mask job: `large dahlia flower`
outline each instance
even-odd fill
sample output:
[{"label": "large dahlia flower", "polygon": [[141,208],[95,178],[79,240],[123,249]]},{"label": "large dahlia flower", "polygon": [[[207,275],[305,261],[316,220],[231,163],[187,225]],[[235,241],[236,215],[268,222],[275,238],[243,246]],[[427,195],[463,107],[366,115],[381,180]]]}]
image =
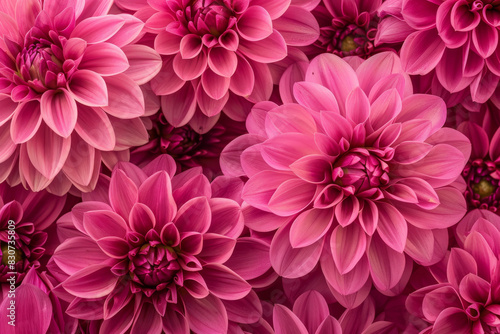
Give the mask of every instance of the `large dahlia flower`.
[{"label": "large dahlia flower", "polygon": [[[406,302],[407,309],[416,316],[430,323],[429,327],[421,333],[456,333],[460,334],[485,333],[496,333],[500,331],[500,266],[498,241],[500,237],[500,221],[493,223],[483,218],[478,219],[471,223],[467,216],[464,220],[465,226],[459,228],[468,233],[458,236],[459,246],[451,249],[445,268],[440,271],[444,273],[438,283],[424,287],[410,294]],[[483,215],[472,212],[475,217]]]},{"label": "large dahlia flower", "polygon": [[82,191],[90,191],[95,186],[102,160],[111,168],[117,157],[113,151],[121,151],[119,157],[127,158],[126,148],[146,143],[147,133],[139,117],[144,114],[145,106],[144,97],[139,85],[147,81],[158,72],[161,66],[161,59],[153,49],[143,46],[129,44],[141,33],[144,23],[131,15],[107,15],[113,2],[92,0],[65,1],[11,0],[1,9],[0,16],[0,147],[0,181],[8,180],[10,184],[22,183],[35,191],[46,188],[53,193],[65,194],[72,185]]},{"label": "large dahlia flower", "polygon": [[116,3],[127,10],[137,11],[136,15],[146,20],[146,30],[156,35],[153,46],[163,57],[163,67],[160,73],[152,82],[152,88],[157,95],[162,95],[162,108],[168,122],[176,127],[187,124],[197,112],[210,117],[219,114],[222,110],[233,119],[242,121],[250,110],[251,102],[267,100],[272,93],[273,83],[271,72],[267,64],[281,60],[287,56],[287,46],[302,46],[312,44],[319,36],[319,26],[310,11],[317,5],[318,0],[294,1],[241,0],[228,1],[196,0],[125,1],[121,0]]},{"label": "large dahlia flower", "polygon": [[394,41],[404,42],[401,49],[401,59],[405,70],[411,74],[424,75],[435,69],[436,75],[442,85],[450,92],[457,92],[469,86],[472,99],[477,102],[484,103],[491,96],[499,81],[500,75],[500,50],[499,43],[500,7],[497,0],[392,0],[386,2],[381,11],[381,15],[386,17],[380,22],[378,42],[386,42],[388,37]]},{"label": "large dahlia flower", "polygon": [[277,228],[270,249],[271,262],[278,274],[289,278],[300,277],[311,271],[321,258],[321,267],[328,282],[335,291],[348,295],[363,289],[368,293],[370,286],[369,275],[379,290],[388,292],[411,273],[411,258],[423,265],[435,264],[444,256],[448,241],[446,228],[458,222],[467,209],[464,197],[454,184],[470,154],[470,141],[457,130],[442,128],[446,117],[446,106],[440,97],[413,93],[408,76],[402,72],[399,59],[392,51],[376,55],[363,62],[354,70],[347,62],[332,54],[317,56],[306,69],[304,80],[293,85],[293,97],[296,102],[277,106],[270,102],[257,104],[247,119],[249,134],[241,136],[227,146],[221,156],[221,168],[227,175],[248,177],[242,193],[246,224],[261,231],[272,231]]},{"label": "large dahlia flower", "polygon": [[[93,200],[86,200],[73,208],[72,212],[61,218],[61,227],[73,225],[76,230],[71,235],[61,230],[67,238],[56,250],[53,257],[54,271],[63,281],[59,287],[60,293],[71,301],[67,313],[81,319],[98,321],[101,333],[187,333],[191,331],[198,333],[227,333],[229,320],[255,322],[259,315],[257,295],[249,294],[251,287],[242,278],[223,264],[230,256],[237,240],[244,227],[239,204],[232,200],[224,198],[213,198],[210,184],[199,168],[191,169],[171,178],[175,171],[175,161],[165,155],[153,161],[142,170],[130,163],[119,163],[115,168],[109,182],[109,193],[89,194]],[[76,253],[79,259],[75,261]]]}]

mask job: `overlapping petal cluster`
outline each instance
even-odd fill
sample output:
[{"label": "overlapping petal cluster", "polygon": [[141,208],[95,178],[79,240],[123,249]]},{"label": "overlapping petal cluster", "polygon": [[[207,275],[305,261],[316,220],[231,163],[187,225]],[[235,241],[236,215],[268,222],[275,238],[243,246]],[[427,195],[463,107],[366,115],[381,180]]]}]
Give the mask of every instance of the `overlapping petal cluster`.
[{"label": "overlapping petal cluster", "polygon": [[393,53],[380,53],[363,62],[354,70],[348,63],[334,55],[321,55],[312,60],[305,72],[304,80],[293,84],[293,101],[280,106],[270,103],[256,105],[246,122],[249,135],[242,135],[226,147],[221,156],[222,169],[227,175],[248,177],[242,196],[246,204],[246,224],[259,231],[271,231],[278,228],[271,245],[271,261],[275,270],[283,277],[300,277],[312,270],[319,260],[326,279],[336,293],[348,295],[361,291],[366,297],[372,281],[378,289],[387,293],[409,274],[412,258],[422,264],[429,265],[438,262],[446,253],[448,238],[445,228],[457,223],[466,211],[465,199],[454,182],[459,176],[470,154],[470,144],[466,137],[456,130],[441,128],[446,118],[446,106],[440,97],[412,93],[411,82],[401,69],[399,58]]},{"label": "overlapping petal cluster", "polygon": [[456,92],[469,88],[473,101],[484,103],[489,99],[499,82],[500,74],[500,50],[499,45],[500,7],[497,0],[449,0],[443,1],[421,0],[394,0],[386,2],[381,11],[384,18],[379,29],[379,42],[395,41],[402,42],[401,57],[404,69],[410,74],[424,75],[435,69],[435,74],[442,85],[450,92]]},{"label": "overlapping petal cluster", "polygon": [[144,1],[117,1],[118,5],[146,16],[146,30],[156,35],[153,46],[163,57],[163,67],[160,73],[151,83],[154,92],[162,97],[163,111],[168,122],[177,127],[185,125],[195,117],[210,117],[218,115],[222,110],[232,119],[243,121],[250,110],[252,103],[269,99],[273,88],[273,76],[267,64],[281,60],[287,57],[287,46],[303,46],[311,44],[318,38],[319,30],[317,21],[310,12],[317,4],[315,0],[299,1],[274,1],[250,0],[193,0],[189,1],[173,0]]},{"label": "overlapping petal cluster", "polygon": [[[164,155],[150,163],[142,170],[130,163],[119,163],[110,178],[108,194],[90,194],[88,200],[76,205],[71,212],[61,219],[62,226],[76,230],[56,249],[53,259],[62,282],[60,286],[65,295],[71,296],[67,313],[81,319],[99,321],[100,333],[115,333],[128,330],[132,333],[182,333],[192,331],[199,333],[226,333],[228,328],[228,320],[239,319],[237,310],[240,300],[244,305],[257,296],[250,293],[250,285],[238,275],[222,264],[230,257],[236,241],[243,228],[243,223],[239,204],[227,198],[212,198],[210,184],[199,168],[191,169],[172,177],[175,173],[175,162],[168,156]],[[74,254],[79,254],[80,261],[74,262]],[[254,315],[248,313],[247,317],[254,319]]]},{"label": "overlapping petal cluster", "polygon": [[146,82],[160,70],[161,58],[151,47],[129,44],[141,34],[144,23],[131,15],[107,15],[113,1],[56,1],[11,1],[12,8],[6,7],[0,14],[1,29],[0,50],[0,119],[1,129],[0,180],[7,180],[12,186],[21,182],[35,192],[45,188],[56,194],[66,194],[72,185],[82,191],[91,191],[97,181],[100,165],[104,161],[111,169],[115,160],[113,151],[122,151],[147,142],[147,132],[138,117],[144,115],[145,103],[139,84]]}]

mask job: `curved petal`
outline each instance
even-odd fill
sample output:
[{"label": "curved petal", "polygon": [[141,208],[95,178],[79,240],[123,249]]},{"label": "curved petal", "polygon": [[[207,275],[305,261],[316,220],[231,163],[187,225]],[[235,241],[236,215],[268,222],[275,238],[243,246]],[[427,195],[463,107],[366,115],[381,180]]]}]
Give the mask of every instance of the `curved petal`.
[{"label": "curved petal", "polygon": [[404,254],[395,251],[389,247],[375,234],[372,238],[367,252],[370,263],[370,270],[371,276],[376,287],[383,291],[389,290],[397,284],[402,277],[404,271],[406,259]]},{"label": "curved petal", "polygon": [[269,14],[263,7],[257,6],[250,6],[239,18],[236,27],[240,36],[248,41],[258,41],[262,40],[266,38],[273,33],[273,26],[274,24]]},{"label": "curved petal", "polygon": [[273,33],[266,38],[261,40],[252,42],[243,40],[240,41],[240,45],[238,50],[244,55],[249,58],[257,62],[264,63],[268,63],[275,62],[281,60],[286,57],[287,52],[287,48],[285,40],[277,30],[273,29]]},{"label": "curved petal", "polygon": [[275,333],[278,334],[296,333],[297,334],[307,334],[309,333],[304,325],[296,315],[290,310],[282,305],[278,304],[274,306],[273,313],[273,321]]},{"label": "curved petal", "polygon": [[333,209],[317,209],[313,208],[302,213],[296,218],[292,224],[290,232],[290,243],[293,248],[302,248],[313,244],[326,234],[332,224],[334,213]]},{"label": "curved petal", "polygon": [[31,139],[35,134],[41,125],[42,117],[40,109],[40,103],[37,101],[31,101],[19,104],[17,109],[12,118],[10,125],[10,135],[14,143],[17,144],[23,143]]},{"label": "curved petal", "polygon": [[245,297],[251,290],[251,286],[241,277],[225,266],[217,264],[208,264],[203,266],[201,273],[206,283],[208,288],[213,295],[224,300],[237,300]]},{"label": "curved petal", "polygon": [[290,6],[286,12],[279,18],[273,22],[273,27],[279,31],[286,41],[287,45],[296,46],[304,46],[312,44],[318,39],[320,31],[318,23],[316,19],[312,13],[304,8],[297,6]]},{"label": "curved petal", "polygon": [[356,224],[352,224],[345,227],[339,225],[333,230],[330,241],[330,247],[333,259],[338,270],[341,275],[348,273],[356,266],[366,252],[367,244],[367,239],[363,230]]},{"label": "curved petal", "polygon": [[65,290],[75,296],[83,298],[99,298],[108,295],[114,288],[118,280],[118,279],[111,271],[109,266],[104,264],[97,264],[86,267],[72,275],[66,280],[62,284]]},{"label": "curved petal", "polygon": [[435,29],[415,32],[408,36],[401,49],[401,59],[403,67],[409,74],[417,75],[416,74],[424,75],[428,73],[436,67],[444,53],[446,46]]},{"label": "curved petal", "polygon": [[145,106],[144,97],[139,85],[126,75],[124,74],[114,75],[116,76],[105,77],[104,79],[107,89],[109,98],[109,102],[102,109],[111,115],[121,119],[129,119],[143,116],[145,111]]},{"label": "curved petal", "polygon": [[112,125],[106,113],[100,108],[94,108],[82,105],[78,105],[78,118],[75,127],[76,133],[86,142],[99,150],[106,151],[111,151],[115,147],[116,141],[115,133]]},{"label": "curved petal", "polygon": [[58,90],[50,90],[44,93],[42,96],[40,104],[40,112],[45,123],[57,134],[62,137],[66,138],[70,136],[74,129],[77,121],[78,114],[76,102],[68,91],[64,89]]},{"label": "curved petal", "polygon": [[89,70],[103,76],[115,75],[126,71],[129,67],[129,63],[125,54],[120,48],[113,44],[109,43],[100,43],[96,45],[90,45],[86,48],[78,68]]},{"label": "curved petal", "polygon": [[227,313],[224,306],[220,300],[220,299],[210,294],[206,297],[201,299],[197,299],[186,293],[182,298],[186,312],[186,314],[190,329],[199,333],[226,333],[228,328],[228,322]]}]

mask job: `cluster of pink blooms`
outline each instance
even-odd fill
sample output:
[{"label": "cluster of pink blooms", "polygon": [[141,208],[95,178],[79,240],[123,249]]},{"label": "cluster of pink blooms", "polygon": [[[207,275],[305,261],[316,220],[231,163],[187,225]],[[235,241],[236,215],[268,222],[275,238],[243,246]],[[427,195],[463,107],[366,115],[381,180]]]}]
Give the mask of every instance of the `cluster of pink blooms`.
[{"label": "cluster of pink blooms", "polygon": [[4,0],[0,7],[0,334],[460,334],[499,334],[500,326],[500,0]]}]

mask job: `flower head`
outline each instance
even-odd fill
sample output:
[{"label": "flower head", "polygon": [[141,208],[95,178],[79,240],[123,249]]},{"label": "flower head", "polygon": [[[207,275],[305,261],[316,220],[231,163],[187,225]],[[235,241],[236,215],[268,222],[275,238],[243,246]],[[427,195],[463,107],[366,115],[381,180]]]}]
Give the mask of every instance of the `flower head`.
[{"label": "flower head", "polygon": [[[242,195],[247,224],[269,232],[279,227],[271,244],[271,264],[280,275],[289,278],[300,277],[312,270],[319,260],[326,279],[335,291],[348,295],[362,291],[366,297],[370,287],[369,276],[378,289],[392,295],[402,289],[411,272],[411,258],[422,264],[429,265],[437,262],[445,255],[448,237],[445,228],[457,223],[466,211],[465,199],[453,183],[459,176],[470,154],[470,142],[459,131],[441,128],[446,119],[446,106],[439,97],[412,93],[410,81],[401,70],[399,60],[394,53],[380,53],[363,62],[356,70],[339,57],[329,54],[317,56],[305,70],[305,80],[293,84],[293,102],[278,106],[270,102],[256,105],[247,120],[248,135],[241,136],[227,146],[221,156],[221,167],[228,176],[248,176]],[[422,248],[423,239],[428,246]]]},{"label": "flower head", "polygon": [[[81,1],[69,2],[53,0],[45,1],[19,1],[11,0],[14,10],[1,13],[5,28],[1,32],[0,54],[1,72],[0,102],[2,111],[0,115],[2,153],[0,157],[2,182],[12,173],[9,183],[16,184],[21,181],[35,191],[47,188],[53,193],[64,194],[73,185],[82,191],[91,191],[95,185],[101,161],[106,162],[112,169],[113,151],[122,151],[146,141],[147,133],[138,117],[144,114],[145,104],[139,84],[147,81],[158,72],[161,66],[161,58],[149,47],[129,44],[140,34],[144,24],[132,15],[106,15],[113,1]],[[134,136],[129,135],[130,130],[135,132]]]},{"label": "flower head", "polygon": [[[221,198],[212,198],[210,184],[199,168],[188,170],[172,178],[175,171],[175,162],[169,157],[164,155],[156,159],[142,170],[129,163],[120,163],[113,172],[109,185],[109,196],[105,201],[86,201],[75,206],[70,216],[78,233],[76,237],[67,238],[56,250],[53,259],[65,277],[60,286],[67,293],[74,297],[66,313],[81,319],[80,309],[86,305],[93,304],[92,315],[82,318],[89,320],[102,320],[101,332],[114,333],[120,328],[130,329],[133,333],[147,327],[174,333],[192,330],[197,333],[221,333],[227,331],[228,321],[233,319],[227,309],[245,307],[246,299],[257,296],[249,293],[252,288],[242,278],[222,264],[229,258],[243,227],[239,205],[232,200]],[[87,249],[78,263],[74,262],[71,254]],[[249,315],[257,312],[249,309]]]}]

